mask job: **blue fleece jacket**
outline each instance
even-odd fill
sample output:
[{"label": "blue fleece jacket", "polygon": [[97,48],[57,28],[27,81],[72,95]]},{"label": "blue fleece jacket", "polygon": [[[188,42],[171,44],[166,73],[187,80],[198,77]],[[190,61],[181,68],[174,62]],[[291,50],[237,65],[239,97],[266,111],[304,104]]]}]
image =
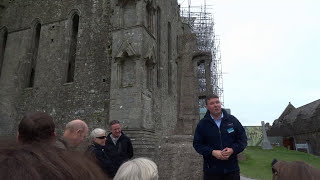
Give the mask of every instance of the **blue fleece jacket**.
[{"label": "blue fleece jacket", "polygon": [[[224,174],[232,172],[239,171],[239,167],[237,158],[237,154],[243,151],[247,145],[247,138],[245,130],[239,121],[233,116],[229,114],[222,108],[223,116],[220,128],[216,125],[214,121],[211,117],[208,110],[206,114],[203,119],[201,119],[196,128],[193,142],[193,146],[198,153],[202,155],[204,159],[203,168],[204,172],[210,174]],[[228,160],[220,160],[212,156],[212,150],[222,150],[227,147],[232,148],[234,152],[229,158]]]}]

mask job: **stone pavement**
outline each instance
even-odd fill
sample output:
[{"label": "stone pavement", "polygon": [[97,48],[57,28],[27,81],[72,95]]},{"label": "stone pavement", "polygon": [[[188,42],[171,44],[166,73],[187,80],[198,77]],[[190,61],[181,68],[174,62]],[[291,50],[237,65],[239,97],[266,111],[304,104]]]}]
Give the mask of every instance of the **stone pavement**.
[{"label": "stone pavement", "polygon": [[254,179],[249,178],[242,176],[240,176],[240,180],[256,180]]}]

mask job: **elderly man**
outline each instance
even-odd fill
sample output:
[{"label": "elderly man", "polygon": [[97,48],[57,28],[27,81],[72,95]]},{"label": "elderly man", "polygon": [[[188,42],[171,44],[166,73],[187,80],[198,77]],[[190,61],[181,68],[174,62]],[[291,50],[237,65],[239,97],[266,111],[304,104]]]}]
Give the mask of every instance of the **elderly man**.
[{"label": "elderly man", "polygon": [[107,135],[107,139],[105,147],[105,150],[107,154],[112,160],[114,164],[114,168],[115,167],[117,171],[121,164],[130,159],[133,157],[133,147],[131,141],[121,130],[120,122],[118,120],[114,120],[110,122],[110,130],[111,132]]},{"label": "elderly man", "polygon": [[77,119],[67,123],[65,131],[62,137],[57,140],[56,142],[56,146],[63,149],[73,149],[77,147],[83,142],[85,138],[88,134],[88,127],[86,123],[84,121]]},{"label": "elderly man", "polygon": [[27,143],[40,142],[44,142],[46,143],[54,141],[56,136],[55,127],[55,125],[52,117],[46,113],[42,112],[31,112],[33,113],[29,113],[25,114],[21,121],[20,121],[18,129],[18,141],[25,144]]}]

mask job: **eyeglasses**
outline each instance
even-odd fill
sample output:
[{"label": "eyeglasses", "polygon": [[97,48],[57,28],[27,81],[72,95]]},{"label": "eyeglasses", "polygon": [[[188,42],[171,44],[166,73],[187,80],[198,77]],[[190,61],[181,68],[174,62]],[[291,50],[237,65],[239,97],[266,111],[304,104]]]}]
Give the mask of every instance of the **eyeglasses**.
[{"label": "eyeglasses", "polygon": [[101,137],[97,137],[95,138],[101,139],[105,139],[107,137],[105,136],[99,136]]}]

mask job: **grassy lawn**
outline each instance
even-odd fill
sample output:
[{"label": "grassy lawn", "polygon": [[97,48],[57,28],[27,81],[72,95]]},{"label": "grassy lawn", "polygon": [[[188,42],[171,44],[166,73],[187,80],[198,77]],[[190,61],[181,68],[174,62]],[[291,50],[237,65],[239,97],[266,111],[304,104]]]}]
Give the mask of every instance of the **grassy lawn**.
[{"label": "grassy lawn", "polygon": [[246,159],[245,161],[239,161],[240,169],[242,175],[246,177],[262,180],[272,180],[271,162],[275,157],[278,161],[282,160],[287,161],[303,161],[311,165],[320,169],[320,157],[301,152],[294,151],[292,150],[288,150],[283,147],[276,147],[271,150],[262,150],[261,147],[251,147],[246,148],[244,152]]}]

